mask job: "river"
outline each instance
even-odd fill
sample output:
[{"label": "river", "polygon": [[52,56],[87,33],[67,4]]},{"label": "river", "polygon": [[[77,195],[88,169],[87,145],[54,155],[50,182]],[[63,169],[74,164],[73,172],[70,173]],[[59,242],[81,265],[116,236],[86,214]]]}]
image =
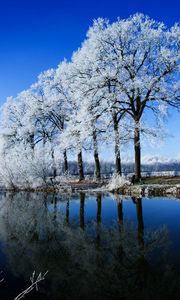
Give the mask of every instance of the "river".
[{"label": "river", "polygon": [[39,291],[31,292],[25,299],[54,299],[69,300],[84,299],[88,300],[113,299],[180,299],[180,200],[175,198],[147,198],[127,197],[105,193],[88,192],[90,193],[60,194],[27,193],[23,192],[13,193],[1,192],[0,197],[0,276],[3,280],[0,284],[0,299],[12,299],[30,284],[30,277],[34,270],[37,274],[48,271],[45,280],[39,283]]}]

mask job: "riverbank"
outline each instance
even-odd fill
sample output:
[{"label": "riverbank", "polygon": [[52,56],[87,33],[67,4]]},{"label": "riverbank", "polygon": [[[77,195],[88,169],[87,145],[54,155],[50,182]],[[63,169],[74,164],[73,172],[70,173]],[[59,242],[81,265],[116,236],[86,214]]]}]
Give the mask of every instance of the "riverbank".
[{"label": "riverbank", "polygon": [[87,183],[69,183],[57,186],[45,186],[33,188],[29,187],[25,188],[1,188],[1,191],[16,192],[21,191],[32,192],[55,193],[69,192],[70,193],[77,192],[90,191],[109,192],[122,195],[129,196],[171,196],[179,197],[180,199],[180,184],[176,185],[151,184],[144,185],[146,184],[139,184],[119,187],[119,188],[109,191],[106,185],[98,183],[91,183],[85,182]]},{"label": "riverbank", "polygon": [[135,184],[137,185],[132,185],[119,187],[119,188],[112,191],[111,192],[124,195],[139,196],[168,196],[172,195],[178,197],[180,197],[180,184],[173,185],[167,184]]},{"label": "riverbank", "polygon": [[70,192],[68,193],[88,191],[105,192],[109,192],[123,195],[138,196],[169,196],[171,195],[180,198],[180,178],[178,177],[164,178],[160,177],[158,178],[143,178],[141,182],[133,185],[129,181],[125,180],[124,184],[118,184],[111,188],[108,180],[104,180],[99,182],[89,180],[79,181],[68,181],[64,180],[60,182],[56,182],[50,181],[46,184],[41,185],[37,186],[32,186],[28,185],[5,187],[1,186],[0,189],[2,191],[17,192],[19,191],[34,192],[55,193]]},{"label": "riverbank", "polygon": [[8,187],[2,186],[0,187],[0,191],[16,192],[22,191],[31,192],[39,192],[50,193],[69,192],[77,192],[91,190],[101,190],[106,184],[104,183],[83,181],[81,182],[66,182],[55,184],[50,184],[39,186],[34,187],[30,186],[14,186]]}]

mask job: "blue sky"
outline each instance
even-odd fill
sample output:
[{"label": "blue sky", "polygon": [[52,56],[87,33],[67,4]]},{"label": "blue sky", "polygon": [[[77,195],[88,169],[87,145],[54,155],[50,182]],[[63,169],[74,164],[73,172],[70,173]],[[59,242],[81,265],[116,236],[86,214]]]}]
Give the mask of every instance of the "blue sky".
[{"label": "blue sky", "polygon": [[[7,96],[14,95],[22,90],[28,88],[32,83],[36,81],[37,75],[42,71],[49,68],[54,67],[65,57],[69,59],[73,51],[80,46],[93,19],[100,17],[107,17],[112,21],[119,17],[125,18],[134,13],[139,12],[144,13],[157,20],[164,21],[168,27],[179,21],[180,4],[178,0],[153,0],[149,1],[145,0],[95,0],[75,0],[48,0],[7,0],[1,1],[0,16],[0,105],[4,102]],[[177,113],[173,113],[168,123],[169,131],[174,133],[174,138],[168,138],[167,143],[158,149],[152,149],[149,154],[155,155],[155,150],[160,155],[164,155],[174,157],[180,154],[180,117]]]}]

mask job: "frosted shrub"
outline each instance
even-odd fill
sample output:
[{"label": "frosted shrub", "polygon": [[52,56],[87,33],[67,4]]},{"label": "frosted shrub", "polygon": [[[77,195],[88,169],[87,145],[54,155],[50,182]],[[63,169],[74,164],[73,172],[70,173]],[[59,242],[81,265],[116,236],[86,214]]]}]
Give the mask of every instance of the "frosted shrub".
[{"label": "frosted shrub", "polygon": [[[35,188],[39,186],[47,185],[48,181],[48,172],[50,169],[52,164],[51,157],[45,154],[44,156],[40,150],[33,154],[29,151],[25,151],[24,149],[16,147],[18,148],[9,149],[8,154],[4,155],[4,159],[0,161],[0,176],[1,184],[7,188],[31,188],[31,187]],[[13,156],[12,154],[13,151]]]},{"label": "frosted shrub", "polygon": [[109,191],[113,191],[116,190],[121,187],[125,186],[130,185],[130,181],[125,178],[124,176],[120,176],[119,174],[114,174],[110,180],[107,186],[107,188]]}]

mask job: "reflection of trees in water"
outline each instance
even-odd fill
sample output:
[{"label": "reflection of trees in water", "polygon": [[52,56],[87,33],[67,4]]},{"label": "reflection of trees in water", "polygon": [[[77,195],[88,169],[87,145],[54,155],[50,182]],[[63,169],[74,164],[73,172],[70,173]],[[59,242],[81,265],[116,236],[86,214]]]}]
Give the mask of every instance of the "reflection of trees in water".
[{"label": "reflection of trees in water", "polygon": [[80,226],[70,226],[69,218],[70,208],[69,202],[71,201],[67,195],[61,195],[61,199],[65,204],[65,215],[61,213],[58,206],[59,198],[55,198],[51,195],[18,193],[6,195],[1,216],[0,233],[1,239],[5,240],[7,245],[6,251],[9,267],[13,274],[27,278],[35,268],[37,272],[49,270],[49,277],[46,281],[46,294],[49,299],[164,299],[169,299],[175,291],[178,296],[177,279],[172,271],[164,266],[154,264],[152,260],[152,253],[159,251],[160,258],[167,244],[167,232],[165,228],[149,233],[144,232],[142,203],[142,199],[133,199],[136,206],[138,225],[138,235],[131,224],[123,222],[123,199],[117,195],[117,212],[119,225],[108,229],[101,224],[102,196],[99,192],[96,196],[97,211],[96,216],[96,222],[85,226],[84,212],[85,194],[81,193],[79,197],[80,209]]},{"label": "reflection of trees in water", "polygon": [[96,201],[97,203],[97,219],[96,217],[97,223],[101,223],[101,219],[102,207],[102,194],[101,193],[97,193]]},{"label": "reflection of trees in water", "polygon": [[80,226],[83,230],[84,228],[84,224],[85,226],[84,221],[84,212],[85,198],[85,194],[83,193],[81,193],[79,194],[80,198]]},{"label": "reflection of trees in water", "polygon": [[117,196],[117,207],[118,217],[118,221],[120,226],[123,225],[123,200],[122,196],[118,195]]},{"label": "reflection of trees in water", "polygon": [[67,195],[67,199],[66,210],[66,222],[68,226],[69,224],[69,201],[70,203],[69,195]]},{"label": "reflection of trees in water", "polygon": [[143,216],[142,203],[142,199],[139,197],[132,197],[132,201],[135,203],[136,207],[137,220],[138,226],[138,237],[139,245],[143,250],[144,246],[144,223]]},{"label": "reflection of trees in water", "polygon": [[[97,209],[96,210],[96,240],[97,246],[98,248],[100,244],[101,230],[101,224],[102,214],[101,216],[102,212],[102,195],[101,193],[97,193],[96,200]],[[99,256],[97,256],[97,259],[99,259]]]}]

